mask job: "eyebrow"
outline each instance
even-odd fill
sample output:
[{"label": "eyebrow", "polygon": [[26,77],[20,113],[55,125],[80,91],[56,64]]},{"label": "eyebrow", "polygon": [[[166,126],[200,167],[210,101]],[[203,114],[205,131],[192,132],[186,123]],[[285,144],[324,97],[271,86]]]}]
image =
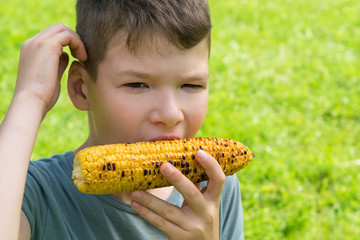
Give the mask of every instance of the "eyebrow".
[{"label": "eyebrow", "polygon": [[126,75],[133,76],[140,78],[149,79],[154,77],[154,76],[148,73],[134,70],[123,70],[125,71],[120,71],[115,73],[114,75],[117,76],[122,76]]},{"label": "eyebrow", "polygon": [[[129,70],[120,71],[114,74],[116,76],[133,76],[138,78],[147,79],[152,79],[157,78],[157,76],[152,74],[135,70],[127,69]],[[204,79],[209,77],[209,73],[207,72],[196,72],[189,74],[185,74],[179,77],[182,79],[187,80],[194,80],[192,81],[200,80],[204,80]]]}]

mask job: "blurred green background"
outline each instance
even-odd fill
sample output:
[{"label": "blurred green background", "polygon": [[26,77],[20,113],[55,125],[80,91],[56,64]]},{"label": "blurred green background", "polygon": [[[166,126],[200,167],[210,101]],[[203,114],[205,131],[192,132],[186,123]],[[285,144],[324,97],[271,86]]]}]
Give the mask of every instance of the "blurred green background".
[{"label": "blurred green background", "polygon": [[[360,21],[360,5],[357,1],[343,0],[323,0],[319,1],[305,0],[232,0],[220,1],[210,0],[213,26],[212,50],[210,63],[211,93],[208,116],[198,136],[229,137],[247,144],[256,154],[254,162],[238,173],[243,198],[245,238],[250,239],[356,239],[360,234]],[[61,22],[74,29],[75,25],[75,0],[36,0],[32,1],[17,0],[0,2],[0,121],[4,116],[10,103],[16,78],[19,53],[22,42],[52,24]],[[68,98],[66,90],[66,77],[63,78],[63,87],[59,101],[43,121],[33,153],[32,160],[77,148],[86,138],[88,133],[85,113],[75,109]]]}]

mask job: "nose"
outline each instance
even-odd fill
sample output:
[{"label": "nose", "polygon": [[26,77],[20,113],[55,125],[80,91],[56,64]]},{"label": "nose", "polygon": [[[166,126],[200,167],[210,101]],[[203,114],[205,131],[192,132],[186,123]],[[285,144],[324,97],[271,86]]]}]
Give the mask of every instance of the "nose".
[{"label": "nose", "polygon": [[150,121],[155,124],[161,124],[168,128],[172,127],[183,121],[184,117],[183,110],[181,106],[181,102],[176,95],[176,94],[170,91],[165,91],[157,94],[153,102],[153,108],[150,114]]}]

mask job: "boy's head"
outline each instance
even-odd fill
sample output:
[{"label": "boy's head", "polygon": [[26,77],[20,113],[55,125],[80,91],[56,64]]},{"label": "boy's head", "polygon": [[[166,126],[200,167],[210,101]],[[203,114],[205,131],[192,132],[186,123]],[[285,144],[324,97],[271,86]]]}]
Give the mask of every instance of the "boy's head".
[{"label": "boy's head", "polygon": [[94,80],[97,76],[97,69],[98,65],[104,58],[109,42],[117,32],[122,31],[126,33],[126,44],[128,49],[134,53],[141,44],[152,43],[154,35],[161,35],[171,43],[180,49],[189,49],[195,46],[202,40],[207,38],[210,50],[210,40],[211,24],[209,8],[206,0],[103,0],[78,0],[76,9],[77,11],[77,23],[76,30],[86,47],[87,51],[88,59],[85,63],[85,67]]},{"label": "boy's head", "polygon": [[88,145],[94,145],[123,142],[150,141],[161,139],[169,139],[187,137],[194,137],[204,121],[207,109],[208,99],[208,84],[209,76],[208,65],[211,25],[207,0],[78,0],[77,7],[78,17],[77,30],[87,49],[88,60],[85,64],[85,68],[75,60],[69,69],[68,88],[70,97],[77,109],[88,111],[90,131]]}]

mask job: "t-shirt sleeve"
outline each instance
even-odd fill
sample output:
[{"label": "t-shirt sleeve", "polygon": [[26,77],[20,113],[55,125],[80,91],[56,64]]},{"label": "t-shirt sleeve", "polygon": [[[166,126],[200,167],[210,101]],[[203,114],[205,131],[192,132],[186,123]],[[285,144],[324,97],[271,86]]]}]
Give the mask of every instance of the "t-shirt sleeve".
[{"label": "t-shirt sleeve", "polygon": [[226,179],[221,199],[220,212],[220,240],[240,240],[244,239],[243,226],[243,212],[241,198],[240,185],[236,174],[229,176]]},{"label": "t-shirt sleeve", "polygon": [[30,163],[26,181],[25,189],[23,198],[22,209],[26,216],[29,222],[31,231],[33,233],[35,232],[35,228],[38,227],[45,226],[46,222],[46,217],[48,206],[44,192],[43,186],[40,182],[46,181],[43,176],[39,176],[38,171],[40,170],[37,169]]}]

